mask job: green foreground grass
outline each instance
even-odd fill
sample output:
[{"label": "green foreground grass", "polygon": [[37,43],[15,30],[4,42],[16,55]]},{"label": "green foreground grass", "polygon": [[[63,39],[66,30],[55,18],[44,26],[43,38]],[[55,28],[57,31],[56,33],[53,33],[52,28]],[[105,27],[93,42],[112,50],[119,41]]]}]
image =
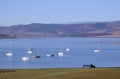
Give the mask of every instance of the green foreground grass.
[{"label": "green foreground grass", "polygon": [[75,68],[62,68],[58,69],[23,69],[15,70],[14,72],[10,72],[0,73],[0,79],[120,79],[120,68],[93,68],[89,69]]}]

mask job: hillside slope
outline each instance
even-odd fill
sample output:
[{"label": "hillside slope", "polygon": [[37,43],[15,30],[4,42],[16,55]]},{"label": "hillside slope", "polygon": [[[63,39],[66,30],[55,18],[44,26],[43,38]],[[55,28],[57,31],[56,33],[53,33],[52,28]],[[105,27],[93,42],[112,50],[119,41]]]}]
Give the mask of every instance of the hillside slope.
[{"label": "hillside slope", "polygon": [[14,25],[7,27],[5,27],[1,26],[0,29],[0,34],[4,34],[12,36],[23,37],[57,37],[55,36],[59,37],[63,36],[72,37],[120,37],[120,21],[116,21],[112,22],[106,22],[90,23],[85,23],[69,24],[50,24],[34,23],[26,25]]}]

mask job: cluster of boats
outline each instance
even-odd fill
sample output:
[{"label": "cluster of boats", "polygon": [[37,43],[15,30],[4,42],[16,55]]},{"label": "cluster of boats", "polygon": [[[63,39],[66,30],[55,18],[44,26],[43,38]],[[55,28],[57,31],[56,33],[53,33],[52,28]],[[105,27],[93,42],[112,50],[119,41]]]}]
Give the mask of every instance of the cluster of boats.
[{"label": "cluster of boats", "polygon": [[[11,51],[11,42],[10,44],[10,50],[7,54],[6,52],[6,56],[11,57],[13,56],[13,53]],[[27,52],[28,54],[32,54],[33,52],[33,48],[29,47],[27,50]],[[28,61],[30,58],[27,56],[25,56],[21,58],[23,61]],[[61,52],[58,52],[58,56],[60,57],[64,56],[64,52],[63,51],[59,51]],[[51,54],[49,53],[45,55],[48,57],[54,57],[55,55],[56,54]],[[100,53],[102,51],[98,49],[97,49],[93,51],[96,53]],[[40,56],[38,55],[34,55],[36,56],[32,56],[32,58],[40,58]],[[69,52],[71,49],[70,48],[66,48],[65,51]]]},{"label": "cluster of boats", "polygon": [[[6,52],[6,56],[11,57],[14,55],[11,51],[11,49],[7,54]],[[32,54],[33,52],[33,48],[28,48],[27,51],[28,54]],[[23,61],[28,61],[30,58],[27,56],[25,56],[21,58]],[[64,52],[60,51],[59,53],[58,51],[58,56],[62,57],[63,55],[64,57]],[[45,55],[48,57],[54,57],[55,55],[56,54],[51,54],[49,53]],[[40,56],[39,55],[36,55],[32,56],[32,58],[40,58]],[[70,48],[67,48],[66,51],[69,52],[70,50]]]},{"label": "cluster of boats", "polygon": [[[27,51],[28,54],[32,54],[33,52],[33,48],[28,48]],[[27,56],[25,56],[21,58],[23,61],[28,61],[30,58]],[[6,52],[6,56],[11,57],[13,56],[13,54],[10,50],[7,54]],[[60,57],[64,56],[64,52],[60,51],[59,53],[58,51],[58,56]],[[54,57],[56,55],[54,54],[46,54],[47,57]],[[102,51],[97,49],[93,51],[96,53],[100,53]],[[36,56],[32,56],[32,58],[40,58],[40,56],[38,55],[34,55]],[[72,49],[69,48],[67,48],[66,51],[68,52]]]}]

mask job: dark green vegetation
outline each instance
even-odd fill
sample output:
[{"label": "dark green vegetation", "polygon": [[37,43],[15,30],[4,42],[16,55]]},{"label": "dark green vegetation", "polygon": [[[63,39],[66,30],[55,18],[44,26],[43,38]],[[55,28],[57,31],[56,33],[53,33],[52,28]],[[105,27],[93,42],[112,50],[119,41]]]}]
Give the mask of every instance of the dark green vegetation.
[{"label": "dark green vegetation", "polygon": [[76,68],[66,69],[62,68],[64,69],[28,69],[18,70],[14,70],[14,72],[10,72],[0,73],[0,79],[120,79],[120,68],[94,68],[86,69]]},{"label": "dark green vegetation", "polygon": [[11,38],[15,38],[15,36],[6,35],[4,34],[0,34],[0,39],[4,39]]},{"label": "dark green vegetation", "polygon": [[120,21],[115,21],[111,22],[104,22],[88,23],[78,23],[68,24],[70,23],[66,24],[50,24],[34,23],[26,25],[14,25],[7,27],[5,27],[1,26],[0,29],[0,34],[4,34],[8,35],[8,34],[13,36],[22,37],[120,37]]}]

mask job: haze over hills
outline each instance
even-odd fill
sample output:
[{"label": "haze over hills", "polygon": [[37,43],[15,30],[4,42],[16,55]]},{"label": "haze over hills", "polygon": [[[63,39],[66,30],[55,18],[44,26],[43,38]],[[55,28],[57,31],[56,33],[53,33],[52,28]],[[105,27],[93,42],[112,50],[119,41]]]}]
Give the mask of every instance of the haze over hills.
[{"label": "haze over hills", "polygon": [[112,22],[102,22],[86,23],[75,23],[71,24],[73,23],[63,24],[49,24],[37,23],[33,23],[26,25],[13,25],[8,27],[0,26],[0,36],[3,37],[5,35],[9,35],[9,37],[120,37],[120,21],[114,21]]}]

